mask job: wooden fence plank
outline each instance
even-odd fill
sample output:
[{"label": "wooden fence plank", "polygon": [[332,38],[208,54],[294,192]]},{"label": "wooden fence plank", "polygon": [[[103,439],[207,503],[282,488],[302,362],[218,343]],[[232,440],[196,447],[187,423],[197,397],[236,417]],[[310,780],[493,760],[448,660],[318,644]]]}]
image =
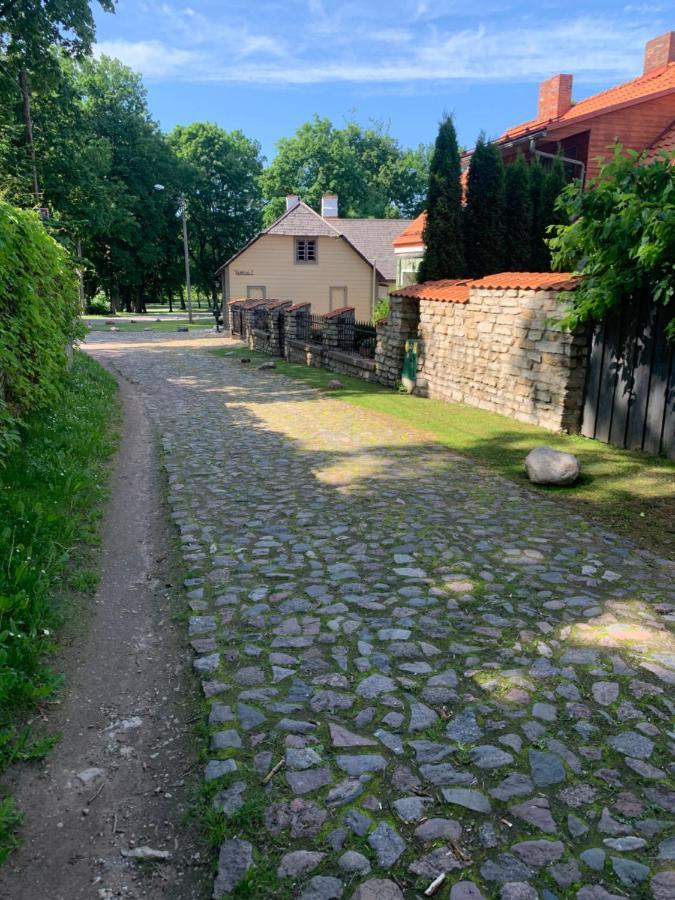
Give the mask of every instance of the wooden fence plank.
[{"label": "wooden fence plank", "polygon": [[615,391],[620,363],[621,318],[616,313],[607,318],[605,325],[605,343],[596,414],[595,433],[595,438],[608,444],[610,436]]},{"label": "wooden fence plank", "polygon": [[641,318],[642,328],[636,342],[635,363],[633,377],[633,399],[630,412],[626,440],[626,448],[639,450],[643,449],[644,429],[649,391],[650,377],[653,361],[655,343],[654,338],[654,331],[656,323],[656,305],[645,301],[643,305]]},{"label": "wooden fence plank", "polygon": [[622,447],[626,447],[626,437],[633,394],[633,379],[636,345],[641,326],[640,315],[641,309],[639,305],[622,317],[621,336],[618,348],[617,363],[617,376],[612,404],[613,406],[609,438],[610,443]]},{"label": "wooden fence plank", "polygon": [[665,310],[661,304],[657,304],[657,313],[655,329],[655,342],[654,353],[645,423],[645,431],[643,445],[644,450],[653,455],[658,455],[661,449],[661,445],[666,405],[670,368],[671,346],[666,342],[665,333]]},{"label": "wooden fence plank", "polygon": [[584,404],[581,432],[584,436],[591,438],[595,437],[596,418],[603,361],[604,349],[605,322],[597,323],[593,330],[591,341],[585,387]]},{"label": "wooden fence plank", "polygon": [[670,374],[664,419],[664,425],[661,452],[670,459],[675,461],[675,346],[671,345]]}]

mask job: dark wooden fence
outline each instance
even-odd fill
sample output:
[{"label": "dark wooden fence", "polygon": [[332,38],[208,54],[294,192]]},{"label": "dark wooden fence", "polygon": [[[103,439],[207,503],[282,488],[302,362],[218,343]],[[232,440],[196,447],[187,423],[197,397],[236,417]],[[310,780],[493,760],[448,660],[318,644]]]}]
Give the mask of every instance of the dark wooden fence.
[{"label": "dark wooden fence", "polygon": [[586,380],[582,435],[630,449],[643,450],[653,455],[666,455],[675,460],[675,343],[666,341],[666,328],[675,315],[674,309],[646,300],[632,307],[610,315],[594,328]]}]

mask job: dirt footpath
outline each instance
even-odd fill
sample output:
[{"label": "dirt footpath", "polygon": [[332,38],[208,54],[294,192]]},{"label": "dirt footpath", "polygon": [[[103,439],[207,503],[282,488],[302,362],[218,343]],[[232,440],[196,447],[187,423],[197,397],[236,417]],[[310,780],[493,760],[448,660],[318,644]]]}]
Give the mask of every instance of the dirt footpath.
[{"label": "dirt footpath", "polygon": [[[47,733],[62,732],[63,738],[44,761],[16,767],[4,778],[24,814],[23,845],[0,870],[0,897],[15,900],[76,900],[80,898],[170,898],[176,900],[208,897],[209,891],[205,852],[192,828],[181,823],[198,781],[192,728],[198,714],[197,689],[190,672],[191,654],[185,643],[185,626],[173,618],[178,606],[172,598],[171,542],[155,437],[140,400],[128,382],[121,380],[124,421],[123,437],[111,480],[112,498],[104,527],[101,580],[91,613],[73,625],[55,667],[66,675],[61,703],[49,708]],[[166,862],[139,862],[123,854],[145,846],[171,854]]]}]

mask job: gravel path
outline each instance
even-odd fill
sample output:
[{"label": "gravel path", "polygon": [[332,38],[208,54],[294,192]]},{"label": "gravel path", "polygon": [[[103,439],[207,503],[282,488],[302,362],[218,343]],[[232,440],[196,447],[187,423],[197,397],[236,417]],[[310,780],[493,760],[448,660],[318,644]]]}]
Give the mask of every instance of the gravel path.
[{"label": "gravel path", "polygon": [[675,896],[672,700],[675,674],[673,566],[651,558],[564,509],[437,447],[427,436],[391,419],[371,415],[276,374],[199,351],[205,340],[94,335],[90,344],[137,384],[161,435],[169,477],[172,514],[181,534],[195,663],[210,705],[211,757],[205,772],[211,790],[214,828],[223,836],[213,897],[227,896],[243,878],[248,896],[387,900],[418,897],[434,882],[442,881],[433,896],[454,900],[649,897],[661,900]]}]

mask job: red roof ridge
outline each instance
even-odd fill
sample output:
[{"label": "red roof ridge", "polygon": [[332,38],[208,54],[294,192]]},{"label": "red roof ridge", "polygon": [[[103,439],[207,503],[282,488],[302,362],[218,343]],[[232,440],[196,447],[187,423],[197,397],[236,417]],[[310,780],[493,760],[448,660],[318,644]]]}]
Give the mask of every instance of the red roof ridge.
[{"label": "red roof ridge", "polygon": [[389,295],[418,299],[465,303],[469,301],[471,289],[476,288],[487,290],[547,290],[562,291],[575,289],[581,277],[562,272],[503,272],[489,275],[479,279],[445,279],[404,286],[391,291]]}]

